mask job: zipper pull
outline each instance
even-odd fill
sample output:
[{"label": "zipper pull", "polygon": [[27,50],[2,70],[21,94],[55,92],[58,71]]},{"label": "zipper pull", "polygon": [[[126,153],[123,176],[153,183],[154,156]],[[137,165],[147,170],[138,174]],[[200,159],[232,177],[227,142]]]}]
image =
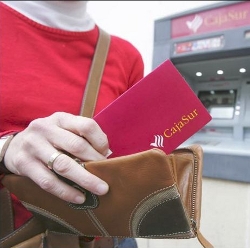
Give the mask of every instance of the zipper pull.
[{"label": "zipper pull", "polygon": [[196,236],[197,234],[197,225],[195,220],[193,219],[191,219],[191,226],[195,234]]}]

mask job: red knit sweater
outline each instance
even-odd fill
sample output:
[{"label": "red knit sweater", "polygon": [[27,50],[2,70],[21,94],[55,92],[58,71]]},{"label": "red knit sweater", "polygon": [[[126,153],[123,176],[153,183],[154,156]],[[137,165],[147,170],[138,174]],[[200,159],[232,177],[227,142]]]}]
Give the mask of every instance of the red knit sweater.
[{"label": "red knit sweater", "polygon": [[[94,30],[83,32],[73,32],[56,29],[41,25],[35,22],[0,2],[0,37],[1,37],[0,48],[0,136],[11,130],[22,130],[34,119],[48,116],[57,111],[61,111],[71,113],[76,115],[79,114],[84,90],[94,52],[98,34],[98,30],[97,25]],[[143,63],[142,58],[137,49],[130,43],[122,39],[115,36],[111,36],[111,41],[110,48],[100,88],[95,114],[105,107],[143,77]],[[16,228],[23,224],[31,215],[13,197],[14,208],[16,215]]]}]

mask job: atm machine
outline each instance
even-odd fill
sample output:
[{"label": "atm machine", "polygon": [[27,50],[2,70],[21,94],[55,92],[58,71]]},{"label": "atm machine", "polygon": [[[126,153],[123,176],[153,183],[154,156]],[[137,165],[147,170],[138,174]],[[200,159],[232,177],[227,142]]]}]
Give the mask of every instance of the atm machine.
[{"label": "atm machine", "polygon": [[212,120],[205,127],[195,134],[180,146],[186,146],[195,143],[201,145],[204,151],[204,167],[203,172],[204,176],[209,177],[250,183],[250,2],[246,1],[223,1],[215,4],[185,12],[172,16],[155,20],[154,33],[153,62],[153,69],[165,60],[170,59],[197,95],[212,116]]}]

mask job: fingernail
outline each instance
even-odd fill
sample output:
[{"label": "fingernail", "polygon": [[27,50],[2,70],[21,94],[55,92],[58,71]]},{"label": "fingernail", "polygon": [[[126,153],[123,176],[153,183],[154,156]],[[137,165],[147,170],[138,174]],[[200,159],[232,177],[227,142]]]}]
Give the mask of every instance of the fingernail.
[{"label": "fingernail", "polygon": [[106,157],[109,157],[112,153],[113,152],[109,149],[106,155]]},{"label": "fingernail", "polygon": [[97,191],[99,195],[102,195],[107,193],[109,189],[109,186],[107,184],[101,183],[103,184],[99,184],[97,187]]},{"label": "fingernail", "polygon": [[75,203],[80,204],[84,203],[84,202],[86,198],[83,196],[76,196],[75,201]]}]

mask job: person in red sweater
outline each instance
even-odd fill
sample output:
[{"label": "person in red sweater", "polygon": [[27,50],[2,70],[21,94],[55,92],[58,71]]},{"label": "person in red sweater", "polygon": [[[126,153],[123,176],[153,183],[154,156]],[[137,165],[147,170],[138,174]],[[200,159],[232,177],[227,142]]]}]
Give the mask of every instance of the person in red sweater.
[{"label": "person in red sweater", "polygon": [[[1,173],[9,172],[28,177],[45,190],[66,201],[80,204],[86,200],[81,192],[59,180],[52,171],[48,168],[47,163],[58,150],[63,150],[84,161],[106,159],[109,149],[108,138],[101,128],[93,119],[79,116],[84,91],[98,36],[98,26],[87,12],[87,1],[0,1],[0,34],[1,38],[0,47],[0,111],[1,163]],[[144,69],[142,57],[138,50],[129,42],[112,34],[109,51],[101,83],[94,115],[99,112],[136,83],[143,77]],[[67,154],[62,154],[54,159],[53,170],[60,175],[69,179],[90,191],[98,195],[106,194],[109,189],[107,183],[89,173]],[[15,215],[15,229],[20,227],[32,216],[12,194],[13,208]],[[1,185],[1,189],[5,188]]]}]

